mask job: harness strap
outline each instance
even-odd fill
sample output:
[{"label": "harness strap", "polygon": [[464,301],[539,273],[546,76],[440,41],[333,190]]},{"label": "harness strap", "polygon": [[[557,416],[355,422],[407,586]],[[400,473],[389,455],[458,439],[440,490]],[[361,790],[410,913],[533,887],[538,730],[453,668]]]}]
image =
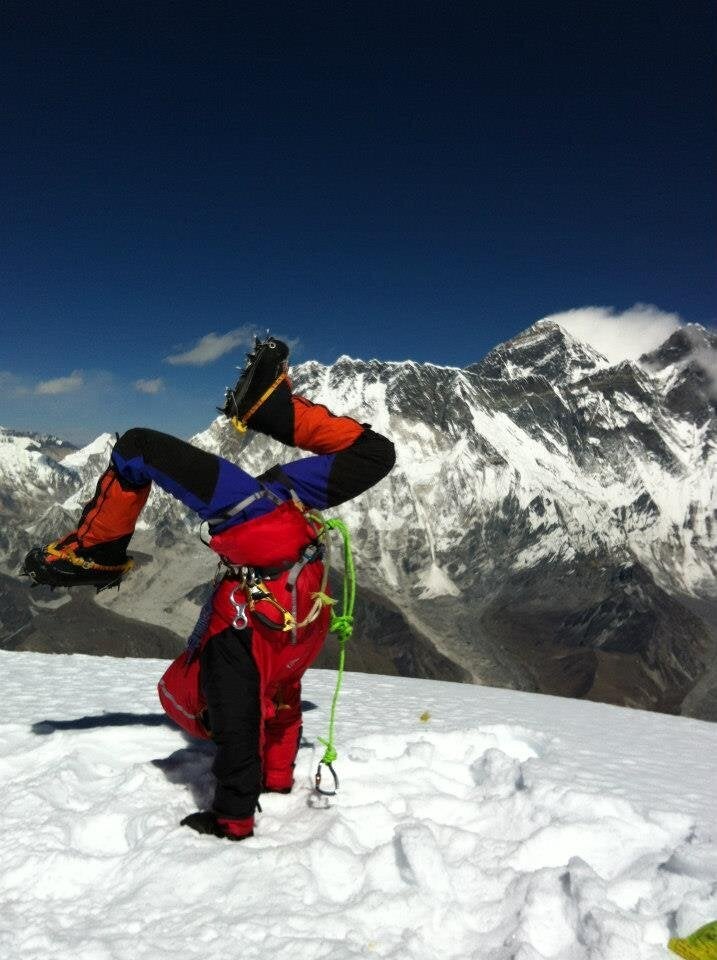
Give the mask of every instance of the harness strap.
[{"label": "harness strap", "polygon": [[90,570],[96,570],[110,572],[116,572],[127,573],[133,566],[133,560],[128,558],[124,563],[115,565],[104,565],[88,559],[78,556],[71,547],[59,547],[60,541],[56,541],[47,545],[44,549],[45,553],[52,557],[65,560],[78,567]]},{"label": "harness strap", "polygon": [[[292,632],[291,644],[297,643],[297,631],[314,621],[320,614],[323,607],[334,603],[326,594],[326,587],[328,579],[328,562],[325,566],[319,590],[311,595],[313,603],[306,617],[299,622],[298,613],[298,592],[295,587],[302,570],[309,564],[323,559],[325,553],[323,545],[314,540],[303,548],[297,560],[289,562],[276,568],[256,568],[248,566],[235,567],[222,558],[219,569],[223,565],[227,568],[223,579],[238,581],[235,590],[242,590],[247,600],[241,608],[249,610],[256,619],[269,629],[279,632]],[[286,585],[292,596],[291,610],[287,610],[266,586],[267,573],[276,576],[290,569],[290,574]],[[256,607],[263,602],[267,602],[278,610],[282,616],[281,624],[272,620]],[[232,602],[236,602],[232,593]]]},{"label": "harness strap", "polygon": [[277,464],[267,470],[256,479],[261,483],[278,482],[288,490],[292,489],[293,485],[293,481],[283,469],[282,466]]},{"label": "harness strap", "polygon": [[298,558],[289,569],[290,570],[286,585],[288,590],[295,591],[296,583],[300,574],[306,565],[323,558],[324,551],[315,539],[303,548]]},{"label": "harness strap", "polygon": [[260,499],[270,499],[276,506],[281,505],[285,502],[266,486],[263,483],[260,490],[248,496],[238,503],[226,509],[219,514],[207,521],[210,532],[218,526],[240,513],[253,503]]},{"label": "harness strap", "polygon": [[303,548],[297,560],[289,560],[283,563],[270,567],[249,566],[245,565],[239,566],[233,565],[224,559],[220,559],[220,566],[227,568],[223,579],[234,579],[251,583],[256,582],[270,582],[288,570],[292,572],[287,581],[287,590],[293,590],[302,569],[308,564],[322,560],[325,554],[324,547],[313,540]]}]

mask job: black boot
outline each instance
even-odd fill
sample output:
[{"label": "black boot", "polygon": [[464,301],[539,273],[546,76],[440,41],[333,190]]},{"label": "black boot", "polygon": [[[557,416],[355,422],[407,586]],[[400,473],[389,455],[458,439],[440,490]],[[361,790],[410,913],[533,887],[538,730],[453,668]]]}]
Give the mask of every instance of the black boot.
[{"label": "black boot", "polygon": [[[227,389],[224,407],[220,409],[230,419],[244,427],[250,426],[254,428],[254,419],[257,413],[281,386],[291,396],[285,377],[289,353],[288,345],[270,336],[264,342],[256,338],[254,352],[247,355],[248,359],[247,365],[233,390]],[[274,389],[267,399],[261,399],[273,385]]]},{"label": "black boot", "polygon": [[210,835],[234,841],[239,841],[253,836],[253,830],[254,818],[233,819],[218,817],[213,811],[198,811],[187,816],[180,821],[180,825],[184,825],[203,835]]}]

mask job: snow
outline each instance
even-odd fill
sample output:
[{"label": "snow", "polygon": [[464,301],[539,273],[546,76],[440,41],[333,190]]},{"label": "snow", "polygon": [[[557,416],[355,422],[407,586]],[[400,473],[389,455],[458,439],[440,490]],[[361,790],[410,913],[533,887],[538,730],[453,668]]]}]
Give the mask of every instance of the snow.
[{"label": "snow", "polygon": [[717,725],[602,705],[458,684],[350,674],[345,678],[337,729],[339,794],[330,800],[312,793],[312,778],[322,749],[316,737],[325,735],[335,673],[311,670],[304,681],[305,723],[293,794],[264,796],[255,837],[238,844],[195,835],[177,824],[183,815],[208,803],[212,794],[211,745],[189,740],[162,717],[153,692],[164,662],[1,652],[5,714],[0,751],[4,803],[0,837],[0,955],[28,960],[142,960],[239,957],[308,960],[364,958],[475,960],[655,960],[666,957],[666,941],[717,917],[717,812],[714,807]]},{"label": "snow", "polygon": [[0,427],[0,478],[9,486],[30,484],[41,489],[48,488],[56,481],[57,465],[40,451],[38,442],[30,438],[5,434]]},{"label": "snow", "polygon": [[0,454],[5,458],[11,458],[13,455],[13,451],[28,450],[39,448],[39,444],[37,440],[22,436],[17,436],[7,432],[7,428],[0,427]]},{"label": "snow", "polygon": [[429,568],[420,572],[417,577],[417,587],[420,591],[419,595],[421,599],[428,599],[443,596],[460,596],[460,591],[451,578],[435,561]]},{"label": "snow", "polygon": [[108,457],[115,442],[116,437],[108,433],[103,433],[89,444],[64,458],[63,464],[78,469],[86,465],[90,457],[100,455],[103,457]]}]

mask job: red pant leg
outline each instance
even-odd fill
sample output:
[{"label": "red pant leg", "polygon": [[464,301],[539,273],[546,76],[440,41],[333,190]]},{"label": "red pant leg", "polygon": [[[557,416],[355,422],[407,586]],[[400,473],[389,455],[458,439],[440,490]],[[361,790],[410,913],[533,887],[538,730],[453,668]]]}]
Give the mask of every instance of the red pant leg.
[{"label": "red pant leg", "polygon": [[352,445],[365,430],[364,426],[351,417],[335,415],[325,405],[315,404],[306,398],[294,394],[291,399],[293,411],[294,427],[294,445],[302,449],[318,454],[337,453]]},{"label": "red pant leg", "polygon": [[[328,607],[324,607],[313,622],[297,630],[295,640],[292,632],[271,629],[250,613],[248,614],[252,637],[251,654],[259,674],[262,725],[259,738],[264,784],[271,789],[287,789],[293,782],[292,770],[298,748],[301,726],[301,679],[318,655],[328,632],[330,612]],[[304,568],[298,580],[297,617],[299,622],[306,618],[314,603],[313,596],[321,587],[323,567],[319,561]],[[223,581],[214,595],[214,616],[229,624],[236,613],[230,600],[236,585],[235,581]],[[291,597],[286,588],[288,571],[266,585],[281,604],[290,605]],[[269,602],[257,606],[266,617],[280,623],[280,614]]]},{"label": "red pant leg", "polygon": [[276,713],[266,720],[264,734],[264,752],[263,785],[268,790],[290,790],[294,782],[293,771],[300,742],[302,726],[301,703],[301,683],[298,679],[281,685],[275,695]]},{"label": "red pant leg", "polygon": [[131,487],[123,483],[116,469],[111,465],[99,479],[93,499],[84,508],[75,536],[79,546],[86,549],[116,541],[128,541],[134,532],[136,523],[150,493],[150,483],[140,487]]}]

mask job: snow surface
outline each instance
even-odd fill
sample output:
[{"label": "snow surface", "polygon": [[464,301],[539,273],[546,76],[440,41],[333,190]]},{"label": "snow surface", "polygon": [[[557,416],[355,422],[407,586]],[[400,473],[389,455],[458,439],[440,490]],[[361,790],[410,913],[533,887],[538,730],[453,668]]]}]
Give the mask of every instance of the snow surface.
[{"label": "snow surface", "polygon": [[12,491],[17,487],[21,489],[29,486],[34,490],[47,491],[57,484],[58,474],[64,473],[63,468],[42,453],[38,441],[28,437],[7,434],[0,426],[0,479],[5,487]]},{"label": "snow surface", "polygon": [[163,718],[153,690],[166,664],[161,661],[1,652],[0,661],[5,718],[0,751],[4,803],[0,839],[0,956],[25,960],[170,960],[226,958],[448,960],[654,960],[667,957],[667,937],[688,932],[717,916],[717,816],[714,808],[717,725],[584,702],[449,683],[349,674],[345,680],[337,729],[339,795],[329,800],[312,793],[312,776],[321,754],[335,674],[311,670],[304,681],[305,723],[293,794],[264,796],[255,837],[238,844],[196,835],[177,825],[183,814],[207,805],[212,795],[211,745],[189,740]]}]

